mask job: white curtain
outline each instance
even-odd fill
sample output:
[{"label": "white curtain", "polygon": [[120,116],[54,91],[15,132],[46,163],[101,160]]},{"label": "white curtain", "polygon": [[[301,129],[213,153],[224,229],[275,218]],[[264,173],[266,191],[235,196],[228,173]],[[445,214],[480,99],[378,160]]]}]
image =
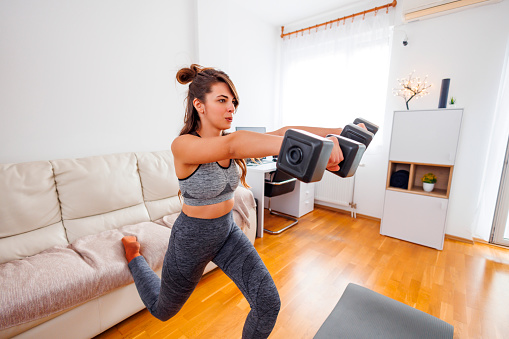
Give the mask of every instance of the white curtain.
[{"label": "white curtain", "polygon": [[[315,31],[302,33],[297,37],[293,35],[284,39],[281,50],[280,110],[275,119],[276,126],[297,125],[328,127],[341,127],[352,122],[357,117],[362,117],[380,126],[384,119],[390,57],[390,44],[392,15],[384,10],[376,14],[372,13],[352,19]],[[381,136],[373,139],[373,145],[382,140]]]}]

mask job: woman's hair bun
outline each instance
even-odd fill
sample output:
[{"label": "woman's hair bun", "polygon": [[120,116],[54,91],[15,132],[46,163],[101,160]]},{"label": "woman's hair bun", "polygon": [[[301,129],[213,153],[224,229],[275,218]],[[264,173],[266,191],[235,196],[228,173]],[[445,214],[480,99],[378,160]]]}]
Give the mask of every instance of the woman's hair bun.
[{"label": "woman's hair bun", "polygon": [[182,84],[186,84],[193,81],[198,74],[199,73],[205,69],[201,66],[196,64],[192,64],[190,67],[186,67],[181,69],[177,72],[176,78],[179,83]]}]

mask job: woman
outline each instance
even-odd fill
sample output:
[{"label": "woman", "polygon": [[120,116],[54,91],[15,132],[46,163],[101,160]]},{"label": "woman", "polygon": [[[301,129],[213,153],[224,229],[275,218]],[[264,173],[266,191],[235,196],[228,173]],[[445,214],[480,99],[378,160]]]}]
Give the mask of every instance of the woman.
[{"label": "woman", "polygon": [[[129,266],[140,296],[150,313],[162,321],[168,320],[180,310],[198,283],[208,262],[212,261],[234,281],[248,301],[251,307],[243,329],[243,338],[267,338],[274,327],[280,307],[280,299],[273,280],[257,252],[246,236],[233,221],[232,210],[234,204],[233,194],[240,181],[247,187],[245,180],[246,172],[245,158],[259,158],[278,154],[287,128],[264,134],[247,131],[239,131],[229,134],[225,133],[231,126],[234,114],[239,102],[236,90],[229,77],[221,71],[210,68],[203,68],[194,64],[177,72],[177,80],[182,84],[190,83],[186,108],[185,125],[171,146],[183,204],[182,211],[173,226],[167,252],[164,260],[161,279],[153,272],[139,252],[140,246],[135,237],[123,237],[123,241]],[[336,138],[331,138],[335,144],[327,167],[332,170],[338,170],[343,157]],[[332,129],[297,127],[319,135],[339,134],[341,129]],[[238,166],[242,171],[239,179]]]}]

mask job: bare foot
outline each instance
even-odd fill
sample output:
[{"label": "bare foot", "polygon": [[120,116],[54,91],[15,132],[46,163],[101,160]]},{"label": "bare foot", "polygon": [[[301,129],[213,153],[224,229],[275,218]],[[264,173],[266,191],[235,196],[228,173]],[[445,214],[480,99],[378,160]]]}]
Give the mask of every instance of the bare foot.
[{"label": "bare foot", "polygon": [[124,246],[127,261],[129,262],[136,257],[141,255],[139,252],[140,248],[140,244],[135,236],[126,236],[122,238],[122,242]]}]

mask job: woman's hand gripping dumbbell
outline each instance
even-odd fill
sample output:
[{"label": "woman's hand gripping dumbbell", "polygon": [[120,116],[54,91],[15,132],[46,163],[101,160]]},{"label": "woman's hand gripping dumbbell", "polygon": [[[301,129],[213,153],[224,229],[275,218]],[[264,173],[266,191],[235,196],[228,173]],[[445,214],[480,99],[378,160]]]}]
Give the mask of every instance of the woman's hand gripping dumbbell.
[{"label": "woman's hand gripping dumbbell", "polygon": [[378,130],[378,126],[362,118],[355,119],[353,124],[349,124],[345,126],[340,135],[327,135],[337,137],[344,159],[339,165],[339,170],[334,171],[330,169],[330,172],[344,178],[353,176],[357,169],[361,159],[365,151],[371,142],[375,134]]},{"label": "woman's hand gripping dumbbell", "polygon": [[[345,127],[340,135],[330,135],[324,138],[308,132],[292,129],[286,131],[279,155],[278,156],[277,167],[281,170],[304,182],[313,182],[320,181],[326,169],[335,174],[342,177],[352,176],[357,168],[361,158],[367,146],[371,141],[373,137],[373,133],[369,132],[370,129],[376,133],[379,127],[363,119],[357,119],[353,122],[365,125],[361,127],[354,124],[350,124]],[[342,153],[343,161],[341,161],[341,155],[337,150],[332,154],[334,144],[336,140],[339,145]],[[340,161],[339,165],[339,170],[334,164]]]}]

